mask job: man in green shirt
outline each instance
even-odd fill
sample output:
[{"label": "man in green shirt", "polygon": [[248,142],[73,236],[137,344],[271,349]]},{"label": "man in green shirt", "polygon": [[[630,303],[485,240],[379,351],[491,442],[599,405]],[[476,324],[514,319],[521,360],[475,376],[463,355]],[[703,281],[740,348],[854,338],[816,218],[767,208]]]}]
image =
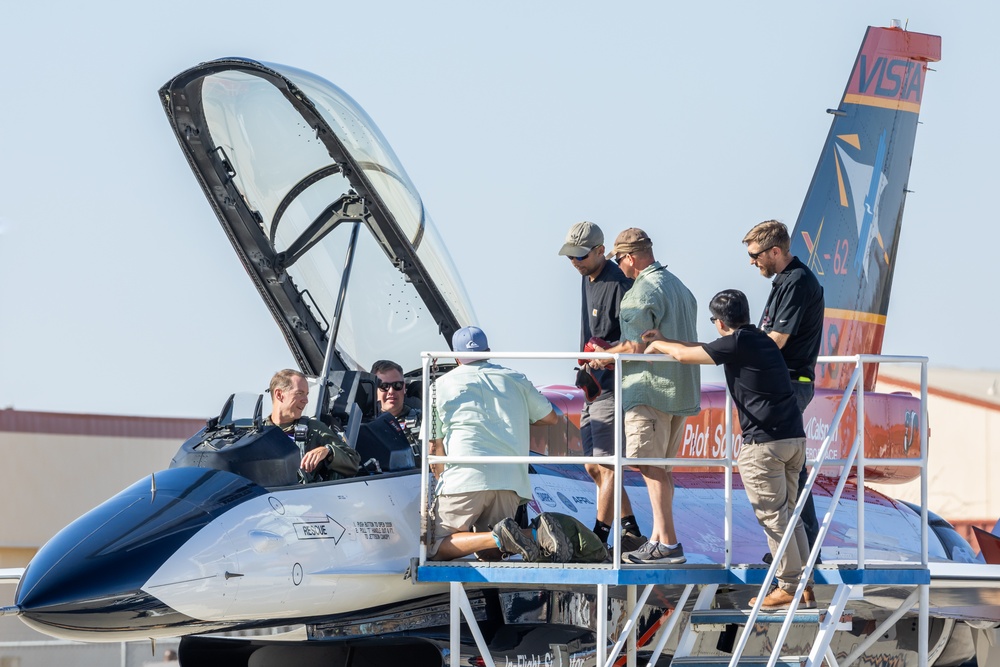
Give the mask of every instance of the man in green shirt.
[{"label": "man in green shirt", "polygon": [[[630,228],[619,234],[609,256],[614,258],[626,276],[634,280],[633,287],[623,296],[620,308],[621,342],[608,351],[615,353],[641,354],[646,348],[641,335],[649,330],[656,330],[669,340],[697,340],[696,321],[697,305],[695,297],[683,283],[654,258],[651,239],[642,229]],[[626,452],[629,458],[676,458],[687,418],[700,412],[700,369],[696,366],[687,366],[676,363],[652,363],[631,361],[624,362],[621,400],[625,415]],[[649,492],[654,525],[647,542],[637,550],[623,554],[624,562],[671,564],[687,562],[682,546],[677,539],[672,512],[674,485],[670,466],[638,466]]]}]

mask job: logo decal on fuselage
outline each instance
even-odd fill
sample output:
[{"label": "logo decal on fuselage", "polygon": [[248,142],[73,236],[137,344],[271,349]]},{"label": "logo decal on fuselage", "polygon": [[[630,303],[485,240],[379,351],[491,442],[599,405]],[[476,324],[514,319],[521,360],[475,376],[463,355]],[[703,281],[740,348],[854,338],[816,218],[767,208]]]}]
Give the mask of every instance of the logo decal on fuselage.
[{"label": "logo decal on fuselage", "polygon": [[578,511],[576,505],[566,496],[562,492],[557,492],[557,496],[562,503],[569,509],[576,514]]},{"label": "logo decal on fuselage", "polygon": [[550,494],[544,489],[540,487],[534,487],[534,494],[536,500],[546,506],[552,508],[556,508],[557,504]]}]

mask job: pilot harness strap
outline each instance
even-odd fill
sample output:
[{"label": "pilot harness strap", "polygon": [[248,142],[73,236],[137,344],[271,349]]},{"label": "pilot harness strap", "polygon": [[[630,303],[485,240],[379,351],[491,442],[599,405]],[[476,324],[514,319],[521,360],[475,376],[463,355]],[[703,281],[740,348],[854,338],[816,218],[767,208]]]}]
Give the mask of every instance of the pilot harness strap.
[{"label": "pilot harness strap", "polygon": [[[303,416],[296,421],[293,432],[293,441],[298,448],[300,453],[300,461],[305,455],[309,429],[308,425],[309,421],[309,417]],[[306,471],[300,468],[298,472],[300,479],[303,483],[312,483],[315,479],[315,473]]]}]

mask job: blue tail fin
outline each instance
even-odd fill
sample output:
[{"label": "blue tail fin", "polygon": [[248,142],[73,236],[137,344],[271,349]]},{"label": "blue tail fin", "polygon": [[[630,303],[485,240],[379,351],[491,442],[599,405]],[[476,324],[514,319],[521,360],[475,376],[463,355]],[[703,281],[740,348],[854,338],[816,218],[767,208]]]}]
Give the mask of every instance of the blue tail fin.
[{"label": "blue tail fin", "polygon": [[[894,28],[868,28],[839,107],[830,111],[835,117],[792,235],[792,252],[809,265],[824,287],[826,308],[821,355],[880,354],[919,112],[929,63],[940,60],[941,37]],[[817,386],[843,389],[853,369],[845,365],[828,364],[817,367]],[[878,370],[873,365],[865,377],[866,388],[873,388]]]}]

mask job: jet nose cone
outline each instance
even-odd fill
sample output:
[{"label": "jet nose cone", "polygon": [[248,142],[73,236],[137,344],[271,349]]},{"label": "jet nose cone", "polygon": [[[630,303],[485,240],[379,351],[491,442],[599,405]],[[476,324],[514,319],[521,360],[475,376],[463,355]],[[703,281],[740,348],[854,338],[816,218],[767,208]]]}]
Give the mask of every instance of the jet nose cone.
[{"label": "jet nose cone", "polygon": [[122,641],[121,633],[134,633],[147,638],[152,630],[166,628],[190,621],[142,589],[145,583],[180,546],[218,515],[234,505],[265,492],[262,488],[237,475],[211,469],[179,468],[159,472],[134,484],[63,529],[38,552],[25,571],[14,598],[24,622],[47,634],[74,639],[101,633],[107,641]]}]

